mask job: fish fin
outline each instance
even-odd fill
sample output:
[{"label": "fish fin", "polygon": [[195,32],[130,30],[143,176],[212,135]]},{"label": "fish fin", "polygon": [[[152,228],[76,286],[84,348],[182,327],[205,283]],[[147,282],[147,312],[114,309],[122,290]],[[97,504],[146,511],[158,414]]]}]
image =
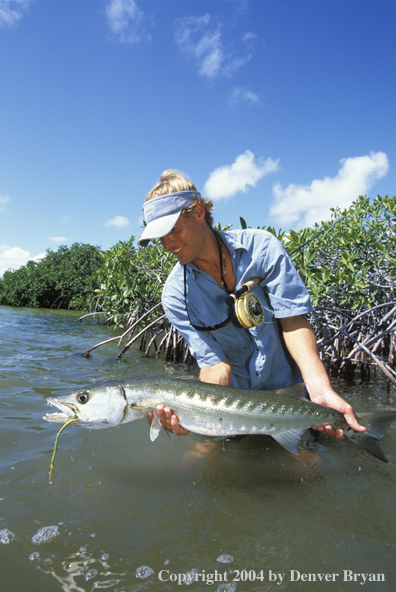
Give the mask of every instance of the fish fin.
[{"label": "fish fin", "polygon": [[298,456],[298,448],[300,440],[302,435],[305,430],[303,429],[299,429],[297,430],[290,430],[276,434],[271,434],[272,437],[282,446],[291,453]]},{"label": "fish fin", "polygon": [[357,446],[379,459],[387,463],[388,461],[379,443],[381,439],[385,436],[387,429],[391,423],[396,422],[396,411],[392,410],[393,411],[381,411],[364,414],[359,414],[359,420],[367,428],[366,432],[358,432],[347,427],[344,431],[346,436],[354,442]]},{"label": "fish fin", "polygon": [[158,419],[156,412],[154,412],[154,417],[150,427],[150,439],[152,442],[156,440],[162,428],[162,427]]},{"label": "fish fin", "polygon": [[309,400],[307,393],[307,391],[304,383],[297,383],[299,384],[291,385],[291,386],[280,389],[279,390],[282,395],[285,395],[302,400]]}]

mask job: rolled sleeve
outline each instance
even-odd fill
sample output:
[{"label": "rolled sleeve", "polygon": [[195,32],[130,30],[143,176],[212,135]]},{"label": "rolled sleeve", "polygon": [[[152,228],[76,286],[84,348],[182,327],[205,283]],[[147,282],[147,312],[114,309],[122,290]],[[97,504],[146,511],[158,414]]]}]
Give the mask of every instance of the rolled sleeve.
[{"label": "rolled sleeve", "polygon": [[266,252],[264,257],[261,278],[263,278],[260,284],[266,290],[276,318],[283,318],[295,316],[303,314],[307,314],[313,310],[308,292],[303,282],[295,268],[285,248],[275,237],[271,237],[268,242]]}]

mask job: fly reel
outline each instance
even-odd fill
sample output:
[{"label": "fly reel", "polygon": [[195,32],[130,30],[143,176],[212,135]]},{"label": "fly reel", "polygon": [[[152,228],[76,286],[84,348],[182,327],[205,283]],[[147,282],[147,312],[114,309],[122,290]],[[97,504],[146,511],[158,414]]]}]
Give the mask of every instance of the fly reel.
[{"label": "fly reel", "polygon": [[258,297],[253,293],[245,293],[235,301],[235,309],[237,318],[242,327],[249,328],[262,325],[264,321],[264,309]]},{"label": "fly reel", "polygon": [[260,278],[254,278],[242,285],[242,287],[233,294],[228,295],[225,300],[226,304],[231,304],[235,303],[235,310],[237,318],[242,327],[249,329],[254,326],[259,326],[263,324],[264,320],[264,309],[260,300],[254,293],[249,293],[250,289],[256,285],[261,281]]}]

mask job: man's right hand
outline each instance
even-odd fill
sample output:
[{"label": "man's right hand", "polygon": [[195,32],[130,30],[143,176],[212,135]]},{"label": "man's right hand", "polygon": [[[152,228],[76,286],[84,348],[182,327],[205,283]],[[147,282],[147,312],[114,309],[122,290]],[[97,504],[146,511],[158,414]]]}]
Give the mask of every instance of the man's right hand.
[{"label": "man's right hand", "polygon": [[[159,421],[164,429],[176,435],[183,436],[181,435],[186,435],[190,432],[185,429],[180,425],[178,417],[169,407],[164,407],[163,405],[159,404],[156,409],[157,416]],[[147,415],[147,419],[150,426],[154,418],[154,412],[150,411]]]},{"label": "man's right hand", "polygon": [[[226,386],[230,386],[232,378],[232,368],[230,363],[225,358],[225,360],[212,366],[205,366],[201,368],[199,377],[200,381],[213,384],[217,384]],[[190,432],[180,425],[178,416],[169,407],[165,407],[161,404],[158,404],[156,410],[158,419],[163,428],[171,433],[181,436],[189,433]],[[154,418],[154,412],[150,411],[147,415],[147,419],[150,426]]]}]

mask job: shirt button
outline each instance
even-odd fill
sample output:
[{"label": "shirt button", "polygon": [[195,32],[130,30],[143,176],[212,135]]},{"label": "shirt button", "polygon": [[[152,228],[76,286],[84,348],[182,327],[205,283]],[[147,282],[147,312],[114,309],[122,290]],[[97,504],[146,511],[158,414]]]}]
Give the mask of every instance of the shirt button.
[{"label": "shirt button", "polygon": [[254,372],[254,376],[256,376],[257,378],[258,374],[257,372],[256,372]]}]

